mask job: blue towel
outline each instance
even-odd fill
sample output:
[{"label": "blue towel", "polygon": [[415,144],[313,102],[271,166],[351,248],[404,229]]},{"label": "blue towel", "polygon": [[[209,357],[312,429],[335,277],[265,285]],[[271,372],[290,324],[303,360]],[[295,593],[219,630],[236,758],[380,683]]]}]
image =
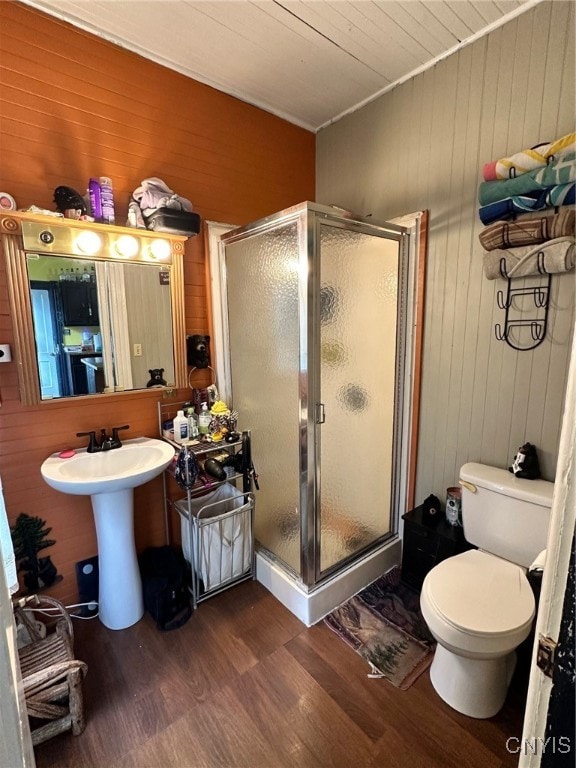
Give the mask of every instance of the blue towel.
[{"label": "blue towel", "polygon": [[514,219],[518,214],[523,213],[574,204],[576,200],[576,182],[557,185],[527,195],[513,196],[479,207],[479,216],[483,224],[487,225],[495,221]]}]

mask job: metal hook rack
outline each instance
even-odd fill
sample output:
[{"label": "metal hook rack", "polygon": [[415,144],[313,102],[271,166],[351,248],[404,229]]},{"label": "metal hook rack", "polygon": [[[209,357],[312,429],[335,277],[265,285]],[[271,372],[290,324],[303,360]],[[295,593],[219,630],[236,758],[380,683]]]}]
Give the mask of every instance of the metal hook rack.
[{"label": "metal hook rack", "polygon": [[[551,288],[551,275],[545,271],[543,253],[538,253],[538,272],[548,278],[546,284],[534,286],[525,286],[518,288],[512,288],[513,277],[508,277],[504,257],[500,262],[500,271],[503,278],[507,280],[506,296],[502,290],[497,291],[496,299],[499,308],[505,310],[504,327],[497,323],[494,328],[496,338],[501,341],[505,341],[509,346],[519,351],[523,351],[533,349],[540,345],[546,336],[550,292]],[[544,309],[544,316],[527,318],[511,317],[510,313],[515,299],[521,296],[532,296],[535,309]],[[521,346],[514,341],[512,331],[516,328],[526,328],[530,328],[530,333],[533,343]]]}]

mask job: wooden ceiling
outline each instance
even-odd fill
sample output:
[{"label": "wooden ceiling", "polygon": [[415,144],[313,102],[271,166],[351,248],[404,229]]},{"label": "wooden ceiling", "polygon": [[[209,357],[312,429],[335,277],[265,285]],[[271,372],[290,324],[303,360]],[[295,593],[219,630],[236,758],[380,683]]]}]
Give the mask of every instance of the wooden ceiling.
[{"label": "wooden ceiling", "polygon": [[104,0],[23,0],[26,4],[49,13],[177,71],[262,108],[314,132],[354,110],[458,49],[543,0]]}]

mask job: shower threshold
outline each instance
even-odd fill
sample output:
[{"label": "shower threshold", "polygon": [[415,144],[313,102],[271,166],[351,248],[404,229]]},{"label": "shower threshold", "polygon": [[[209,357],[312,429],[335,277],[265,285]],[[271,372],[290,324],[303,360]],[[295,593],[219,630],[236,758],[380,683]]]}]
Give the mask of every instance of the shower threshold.
[{"label": "shower threshold", "polygon": [[286,571],[279,563],[275,561],[263,550],[256,551],[256,579],[264,586],[289,610],[307,626],[312,626],[333,610],[384,573],[400,563],[401,557],[401,540],[397,537],[385,542],[381,547],[348,566],[314,589],[307,591],[297,579]]}]

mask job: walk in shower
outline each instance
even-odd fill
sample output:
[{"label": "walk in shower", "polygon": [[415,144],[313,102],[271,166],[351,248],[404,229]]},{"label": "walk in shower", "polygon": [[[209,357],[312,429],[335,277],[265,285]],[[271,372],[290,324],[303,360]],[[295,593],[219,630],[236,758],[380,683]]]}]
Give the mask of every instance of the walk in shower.
[{"label": "walk in shower", "polygon": [[[309,624],[399,560],[397,518],[403,481],[401,450],[405,340],[408,235],[402,227],[378,225],[317,204],[304,203],[223,235],[223,301],[228,338],[230,383],[233,405],[240,415],[240,427],[253,430],[253,460],[261,481],[257,497],[255,532],[259,557],[259,579],[273,590],[278,577],[306,599],[344,575],[344,584],[310,613],[300,615]],[[368,564],[362,573],[357,565]]]}]

